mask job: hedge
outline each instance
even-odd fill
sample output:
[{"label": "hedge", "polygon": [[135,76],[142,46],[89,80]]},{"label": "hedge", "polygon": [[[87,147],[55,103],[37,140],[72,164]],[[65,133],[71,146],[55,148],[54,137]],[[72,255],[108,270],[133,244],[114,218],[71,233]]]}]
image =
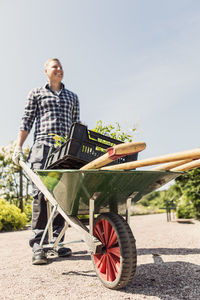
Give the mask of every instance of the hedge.
[{"label": "hedge", "polygon": [[0,199],[0,231],[8,231],[17,230],[22,228],[25,226],[27,222],[27,218],[25,213],[22,213],[20,209],[18,208],[13,204],[11,204],[5,200],[4,199]]}]

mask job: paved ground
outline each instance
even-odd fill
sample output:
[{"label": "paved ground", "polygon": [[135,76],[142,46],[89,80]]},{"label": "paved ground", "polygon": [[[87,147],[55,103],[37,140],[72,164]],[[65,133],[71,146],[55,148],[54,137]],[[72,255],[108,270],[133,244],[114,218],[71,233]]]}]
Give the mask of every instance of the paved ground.
[{"label": "paved ground", "polygon": [[[82,243],[71,245],[74,255],[70,258],[65,259],[57,258],[52,258],[47,266],[32,266],[31,261],[32,252],[28,245],[28,239],[31,234],[30,230],[6,233],[0,233],[0,240],[1,244],[0,253],[0,299],[18,300],[33,299],[37,300],[44,299],[116,299],[187,299],[200,300],[200,222],[194,221],[190,223],[181,223],[174,221],[166,223],[166,214],[159,215],[137,216],[131,218],[131,227],[137,241],[138,257],[138,263],[137,272],[132,283],[123,290],[119,291],[109,290],[104,287],[96,276],[88,253],[86,244]],[[81,238],[74,229],[69,228],[66,239],[72,240]]]}]

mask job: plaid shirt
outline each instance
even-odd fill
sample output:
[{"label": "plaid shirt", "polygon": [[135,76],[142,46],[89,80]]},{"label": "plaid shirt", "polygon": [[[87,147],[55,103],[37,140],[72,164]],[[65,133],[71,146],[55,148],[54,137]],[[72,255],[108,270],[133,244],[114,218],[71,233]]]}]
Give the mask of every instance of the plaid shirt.
[{"label": "plaid shirt", "polygon": [[50,134],[53,133],[58,135],[64,137],[68,134],[70,128],[73,122],[79,122],[79,101],[77,95],[66,89],[63,83],[60,93],[56,93],[55,91],[51,90],[47,83],[44,87],[38,88],[33,89],[29,94],[26,103],[25,107],[25,111],[20,125],[20,130],[30,131],[35,120],[34,142],[39,141],[50,147],[56,143]]}]

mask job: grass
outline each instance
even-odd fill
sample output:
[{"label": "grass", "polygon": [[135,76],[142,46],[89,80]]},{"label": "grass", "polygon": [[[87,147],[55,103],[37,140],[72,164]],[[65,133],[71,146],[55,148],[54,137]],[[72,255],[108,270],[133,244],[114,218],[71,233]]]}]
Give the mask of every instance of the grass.
[{"label": "grass", "polygon": [[164,213],[166,212],[165,209],[161,209],[157,207],[153,206],[149,206],[147,207],[142,205],[138,203],[138,204],[135,205],[131,207],[131,215],[144,215],[151,214]]}]

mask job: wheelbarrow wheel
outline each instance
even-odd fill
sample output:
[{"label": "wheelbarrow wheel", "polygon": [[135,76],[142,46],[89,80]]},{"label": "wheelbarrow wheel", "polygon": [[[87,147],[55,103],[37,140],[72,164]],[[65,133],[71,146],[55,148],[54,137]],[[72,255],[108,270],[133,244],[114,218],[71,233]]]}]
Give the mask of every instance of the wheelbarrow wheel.
[{"label": "wheelbarrow wheel", "polygon": [[94,236],[99,239],[102,243],[102,249],[96,253],[91,255],[95,270],[97,275],[102,282],[107,288],[114,289],[120,289],[124,287],[131,282],[136,270],[137,256],[136,251],[135,240],[131,230],[124,218],[117,214],[112,212],[100,214],[95,222],[94,229]]}]

